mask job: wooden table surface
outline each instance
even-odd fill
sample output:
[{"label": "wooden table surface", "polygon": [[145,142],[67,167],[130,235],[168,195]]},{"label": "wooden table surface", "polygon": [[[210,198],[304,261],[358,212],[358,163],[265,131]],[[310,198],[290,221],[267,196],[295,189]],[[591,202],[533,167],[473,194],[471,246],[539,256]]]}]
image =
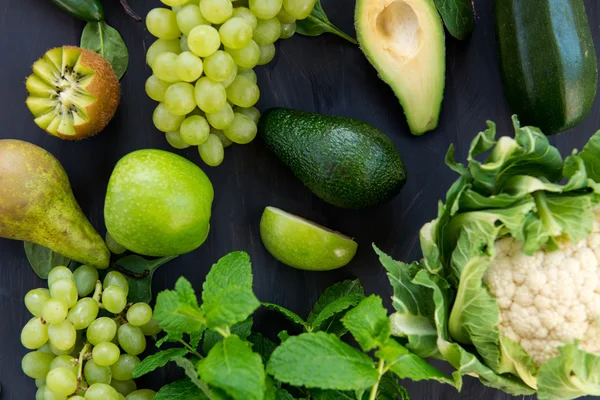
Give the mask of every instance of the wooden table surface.
[{"label": "wooden table surface", "polygon": [[[324,288],[342,279],[359,277],[368,293],[379,293],[390,304],[391,287],[370,246],[372,242],[398,259],[410,261],[421,257],[417,230],[436,215],[436,205],[456,176],[442,163],[449,143],[456,143],[458,159],[464,159],[471,139],[484,128],[486,119],[496,120],[500,134],[512,134],[509,110],[504,100],[499,73],[490,0],[475,1],[476,23],[472,38],[463,42],[447,38],[447,73],[445,97],[438,129],[421,137],[410,136],[401,107],[389,87],[383,83],[357,47],[332,35],[310,38],[297,36],[278,44],[276,57],[272,63],[257,70],[262,94],[259,105],[261,110],[276,106],[354,117],[375,125],[389,135],[407,164],[408,181],[401,194],[389,204],[367,211],[347,211],[325,204],[301,184],[258,140],[247,146],[234,146],[226,150],[224,163],[218,169],[204,166],[194,148],[177,152],[199,164],[212,180],[216,194],[213,211],[212,230],[208,240],[200,249],[180,257],[158,271],[155,276],[154,291],[172,287],[179,276],[184,275],[199,289],[212,263],[232,250],[246,250],[252,258],[256,293],[261,300],[281,304],[305,317]],[[48,135],[37,127],[25,105],[26,92],[23,81],[31,72],[31,66],[47,49],[65,44],[78,45],[83,23],[57,10],[46,0],[1,0],[0,5],[0,139],[15,138],[29,141],[44,147],[60,160],[69,174],[75,195],[92,224],[104,235],[103,204],[108,177],[119,158],[136,149],[155,148],[169,149],[163,135],[153,127],[151,118],[155,103],[145,95],[144,84],[151,71],[145,64],[145,49],[154,41],[142,24],[137,24],[123,13],[117,0],[104,0],[108,22],[120,31],[130,51],[130,68],[122,81],[122,101],[115,118],[105,131],[98,136],[81,142],[65,142]],[[351,264],[337,271],[318,273],[299,271],[280,264],[265,251],[259,236],[259,220],[264,207],[269,205],[279,207],[355,237],[359,244],[358,254]],[[33,399],[35,384],[20,371],[20,360],[27,350],[20,345],[20,329],[30,317],[23,303],[23,297],[28,290],[45,285],[28,266],[21,242],[0,239],[0,379],[2,400]],[[509,399],[506,394],[484,387],[474,379],[468,378],[460,395],[453,388],[432,383],[406,384],[413,399]],[[582,145],[600,125],[599,105],[597,101],[590,117],[572,131],[550,140],[565,154]],[[353,35],[353,0],[324,0],[323,5],[334,23]],[[287,325],[278,315],[261,311],[254,320],[260,331],[272,336]],[[600,2],[585,0],[597,48],[600,44]],[[141,16],[161,4],[157,0],[130,0],[131,4]],[[156,374],[148,385],[153,387],[174,378],[175,368]]]}]

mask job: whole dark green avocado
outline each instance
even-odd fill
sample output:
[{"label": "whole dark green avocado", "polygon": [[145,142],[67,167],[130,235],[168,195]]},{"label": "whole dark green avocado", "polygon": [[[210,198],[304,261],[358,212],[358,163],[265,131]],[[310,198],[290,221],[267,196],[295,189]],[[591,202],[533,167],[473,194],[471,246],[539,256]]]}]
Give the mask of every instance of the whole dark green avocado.
[{"label": "whole dark green avocado", "polygon": [[344,117],[323,115],[279,108],[273,108],[264,113],[259,122],[259,135],[271,151],[275,153],[312,192],[325,201],[335,206],[352,209],[372,207],[387,202],[397,195],[407,180],[405,166],[392,141],[382,132],[376,128],[359,120]]}]

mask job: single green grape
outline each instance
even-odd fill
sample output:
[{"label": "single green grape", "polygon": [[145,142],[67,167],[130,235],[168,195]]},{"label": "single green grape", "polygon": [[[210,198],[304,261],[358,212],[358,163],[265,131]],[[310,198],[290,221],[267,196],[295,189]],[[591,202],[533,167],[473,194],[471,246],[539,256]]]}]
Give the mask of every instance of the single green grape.
[{"label": "single green grape", "polygon": [[59,323],[63,321],[67,318],[68,313],[68,309],[64,302],[57,299],[50,298],[43,306],[41,316],[43,320],[50,324]]},{"label": "single green grape", "polygon": [[88,327],[92,321],[96,320],[99,310],[98,302],[91,298],[87,297],[81,299],[76,303],[74,307],[69,310],[68,315],[68,319],[73,325],[76,330],[80,330],[84,329]]},{"label": "single green grape", "polygon": [[131,325],[136,326],[142,326],[149,322],[152,318],[153,314],[152,309],[148,304],[139,302],[132,305],[128,310],[126,316],[127,320]]},{"label": "single green grape", "polygon": [[98,383],[110,384],[112,377],[112,371],[111,367],[107,366],[101,366],[97,364],[94,360],[89,360],[85,363],[83,371],[85,379],[90,385]]},{"label": "single green grape", "polygon": [[258,22],[257,18],[248,7],[236,7],[233,11],[233,17],[242,18],[251,25],[252,30],[253,32],[256,27]]},{"label": "single green grape", "polygon": [[289,15],[298,20],[302,20],[307,18],[311,13],[316,3],[316,0],[283,0],[283,6],[285,10]]},{"label": "single green grape", "polygon": [[58,266],[51,269],[48,275],[48,287],[50,288],[56,280],[61,279],[68,279],[74,281],[74,276],[70,269],[64,266]]},{"label": "single green grape", "polygon": [[120,326],[117,333],[119,344],[124,351],[128,354],[132,355],[136,355],[141,354],[145,350],[146,346],[146,340],[142,330],[138,327],[134,326],[129,323]]},{"label": "single green grape", "polygon": [[261,115],[259,110],[255,107],[245,108],[240,107],[236,107],[234,111],[245,115],[254,121],[255,124],[258,124]]},{"label": "single green grape", "polygon": [[140,328],[145,336],[152,336],[156,335],[162,331],[157,321],[153,318],[150,322],[140,327]]},{"label": "single green grape", "polygon": [[103,342],[110,342],[115,337],[117,330],[117,325],[115,321],[110,318],[106,317],[100,317],[92,322],[89,326],[86,333],[87,339],[91,344],[96,345]]},{"label": "single green grape", "polygon": [[190,51],[185,51],[179,55],[177,59],[176,72],[179,79],[185,82],[194,82],[199,79],[203,72],[203,64],[202,60]]},{"label": "single green grape", "polygon": [[260,47],[261,54],[258,62],[258,65],[265,65],[271,62],[274,58],[276,51],[275,45],[274,44],[270,44],[265,46],[260,46]]},{"label": "single green grape", "polygon": [[171,52],[166,52],[159,54],[155,57],[151,66],[154,75],[160,79],[167,82],[172,83],[178,82],[179,80],[176,73],[177,67],[177,60],[178,54]]},{"label": "single green grape", "polygon": [[257,18],[262,19],[268,19],[276,17],[282,8],[283,4],[283,0],[249,0],[249,7],[252,12]]},{"label": "single green grape", "polygon": [[176,13],[171,10],[164,8],[154,8],[146,15],[146,26],[149,32],[154,36],[158,38],[167,40],[172,39],[178,39],[181,33],[177,23],[177,18]]},{"label": "single green grape", "polygon": [[75,345],[67,349],[63,350],[61,350],[56,347],[50,343],[49,344],[50,348],[52,352],[55,356],[70,355],[72,354],[75,348]]},{"label": "single green grape", "polygon": [[216,82],[221,82],[227,80],[235,70],[236,66],[232,57],[229,53],[219,50],[210,56],[204,59],[204,72],[207,77]]},{"label": "single green grape", "polygon": [[124,380],[118,380],[113,378],[113,379],[110,384],[115,390],[124,396],[126,396],[133,392],[137,389],[137,386],[133,380],[134,379]]},{"label": "single green grape", "polygon": [[45,375],[43,379],[35,379],[35,383],[37,389],[38,388],[45,386],[46,382],[45,377]]},{"label": "single green grape", "polygon": [[38,380],[39,379],[45,379],[47,374],[50,369],[50,365],[54,358],[52,354],[45,353],[40,351],[33,351],[26,354],[23,358],[21,362],[21,367],[24,373],[31,378]]},{"label": "single green grape", "polygon": [[76,331],[73,325],[70,321],[66,320],[60,323],[50,324],[48,331],[48,338],[51,344],[55,347],[60,350],[69,350],[75,345],[77,336]]},{"label": "single green grape", "polygon": [[54,358],[51,363],[49,369],[50,370],[57,368],[66,368],[72,370],[76,375],[78,371],[78,367],[77,360],[73,356],[69,355],[61,355]]},{"label": "single green grape", "polygon": [[35,349],[39,348],[45,344],[48,340],[48,324],[41,321],[39,317],[35,317],[30,319],[27,324],[23,328],[21,334],[21,344],[28,349]]},{"label": "single green grape", "polygon": [[226,128],[232,124],[234,117],[234,113],[232,108],[227,102],[224,107],[215,113],[207,113],[206,117],[211,126],[217,129],[221,130]]},{"label": "single green grape", "polygon": [[188,0],[161,0],[161,2],[169,6],[174,7],[181,7],[185,5],[190,1]]},{"label": "single green grape", "polygon": [[235,117],[233,122],[229,128],[223,130],[224,134],[231,140],[235,143],[241,144],[245,144],[249,143],[256,137],[257,131],[257,126],[252,119],[243,114],[239,113],[235,113]]},{"label": "single green grape", "polygon": [[195,97],[198,107],[203,111],[208,113],[212,112],[216,112],[222,108],[227,101],[227,96],[226,89],[218,82],[216,82],[207,77],[202,77],[197,82],[195,86]]},{"label": "single green grape", "polygon": [[297,28],[296,22],[294,22],[290,24],[282,24],[281,26],[281,30],[280,39],[288,39],[292,37],[296,32],[296,28]]},{"label": "single green grape", "polygon": [[234,80],[237,75],[238,70],[238,66],[235,64],[234,63],[234,68],[230,76],[225,80],[221,82],[220,83],[224,86],[222,87],[227,88]]},{"label": "single green grape", "polygon": [[174,132],[167,132],[165,135],[167,141],[171,147],[178,149],[184,149],[190,147],[190,145],[183,141],[183,140],[178,130]]},{"label": "single green grape", "polygon": [[221,24],[228,20],[232,16],[233,8],[231,0],[202,0],[199,5],[201,12],[205,19],[209,21],[212,24]]},{"label": "single green grape", "polygon": [[171,132],[179,130],[181,124],[185,118],[185,116],[177,115],[171,113],[167,109],[164,103],[159,103],[155,110],[153,114],[153,123],[157,129],[163,132]]},{"label": "single green grape", "polygon": [[154,61],[158,55],[166,52],[171,53],[178,54],[181,52],[180,45],[180,41],[177,39],[167,40],[161,39],[157,39],[148,49],[146,55],[146,62],[151,68]]},{"label": "single green grape", "polygon": [[26,294],[24,299],[25,305],[28,310],[32,315],[36,317],[40,317],[41,315],[44,304],[50,299],[50,294],[48,289],[41,288],[31,290]]},{"label": "single green grape", "polygon": [[257,64],[260,58],[260,48],[257,43],[253,40],[251,40],[248,45],[241,49],[237,49],[225,48],[226,51],[231,55],[235,62],[239,67],[246,68],[254,68]]},{"label": "single green grape", "polygon": [[213,128],[212,130],[211,128],[211,134],[213,134],[218,137],[221,141],[224,148],[226,148],[232,145],[233,143],[230,139],[226,137],[222,130],[218,130]]},{"label": "single green grape", "polygon": [[281,33],[281,22],[276,18],[272,18],[268,19],[259,19],[257,27],[254,32],[253,40],[260,46],[265,46],[274,43],[280,37]]},{"label": "single green grape", "polygon": [[[110,234],[111,233],[107,232],[105,238],[105,242],[110,252],[117,255],[123,254],[127,249],[116,241]],[[148,81],[154,77],[156,85],[154,94],[156,98],[164,98],[164,93],[170,85],[170,83],[161,80],[153,75],[152,75],[146,83],[146,89],[148,86]],[[152,99],[156,100],[155,98]]]},{"label": "single green grape", "polygon": [[176,19],[179,29],[183,33],[186,37],[192,29],[199,25],[206,25],[210,24],[202,15],[199,6],[196,4],[188,4],[181,9],[177,12]]},{"label": "single green grape", "polygon": [[110,271],[105,277],[103,283],[103,287],[116,286],[120,287],[126,295],[129,293],[129,284],[126,277],[120,272],[116,271]]},{"label": "single green grape", "polygon": [[109,385],[101,383],[97,383],[90,385],[88,389],[85,394],[85,400],[119,400],[119,396],[117,391]]},{"label": "single green grape", "polygon": [[133,392],[129,394],[126,398],[126,400],[152,400],[156,394],[156,392],[150,389],[141,389]]},{"label": "single green grape", "polygon": [[278,18],[281,23],[282,24],[291,24],[296,22],[296,18],[292,16],[282,7],[280,11],[277,15],[277,20]]},{"label": "single green grape", "polygon": [[82,265],[73,272],[75,283],[79,297],[84,297],[94,292],[95,286],[98,280],[99,276],[98,270],[92,266],[88,265]]},{"label": "single green grape", "polygon": [[219,33],[215,28],[209,25],[199,25],[191,30],[188,36],[188,46],[193,53],[200,57],[206,57],[212,54],[219,49],[220,45],[221,45]]},{"label": "single green grape", "polygon": [[188,45],[188,41],[187,36],[186,37],[185,35],[180,38],[180,49],[182,52],[191,51]]},{"label": "single green grape", "polygon": [[170,86],[165,93],[164,103],[168,111],[176,115],[186,115],[190,112],[195,109],[196,105],[194,94],[194,87],[192,84],[185,82],[178,82],[180,83],[175,83]]},{"label": "single green grape", "polygon": [[137,356],[126,354],[121,354],[117,362],[110,367],[112,374],[113,378],[123,381],[133,379],[133,371],[136,366],[141,362]]},{"label": "single green grape", "polygon": [[59,367],[53,369],[48,372],[46,379],[46,386],[54,393],[66,396],[72,394],[76,391],[78,382],[76,375],[71,369],[63,367]]},{"label": "single green grape", "polygon": [[46,400],[66,400],[67,397],[64,395],[55,393],[51,391],[47,385],[45,386],[44,387],[44,392],[43,399]]},{"label": "single green grape", "polygon": [[37,391],[36,392],[35,400],[45,400],[44,394],[46,386],[44,385],[40,387],[39,387]]},{"label": "single green grape", "polygon": [[252,25],[243,18],[239,17],[233,17],[221,25],[219,29],[219,32],[222,44],[227,47],[235,49],[240,49],[246,46],[253,37],[253,30]]},{"label": "single green grape", "polygon": [[208,165],[212,167],[215,167],[221,164],[224,158],[224,148],[222,143],[220,139],[214,134],[210,134],[206,142],[199,146],[199,153],[202,160]]},{"label": "single green grape", "polygon": [[240,68],[238,71],[238,75],[247,77],[248,78],[253,82],[256,84],[257,82],[257,76],[255,72],[252,68]]},{"label": "single green grape", "polygon": [[205,142],[210,132],[210,127],[208,123],[204,117],[196,115],[192,115],[194,116],[187,117],[182,124],[180,130],[180,135],[182,139],[186,144],[191,145],[198,145]]},{"label": "single green grape", "polygon": [[85,397],[78,395],[73,396],[69,397],[69,400],[85,400]]},{"label": "single green grape", "polygon": [[256,83],[252,82],[252,80],[244,76],[238,75],[232,83],[226,90],[228,100],[238,106],[247,108],[255,105],[259,99],[260,95],[260,91]]},{"label": "single green grape", "polygon": [[92,351],[92,358],[95,363],[99,366],[110,366],[114,364],[118,360],[120,355],[120,351],[118,347],[114,344],[110,342],[102,342],[95,346]]},{"label": "single green grape", "polygon": [[113,285],[105,288],[102,294],[102,303],[106,310],[114,314],[118,314],[124,310],[127,304],[127,293],[119,286]]},{"label": "single green grape", "polygon": [[50,287],[50,295],[52,299],[60,300],[65,304],[67,308],[73,307],[77,301],[78,295],[77,288],[73,279],[62,278],[55,281],[53,283]]},{"label": "single green grape", "polygon": [[50,354],[55,354],[52,351],[51,347],[49,343],[45,343],[45,344],[36,350]]}]

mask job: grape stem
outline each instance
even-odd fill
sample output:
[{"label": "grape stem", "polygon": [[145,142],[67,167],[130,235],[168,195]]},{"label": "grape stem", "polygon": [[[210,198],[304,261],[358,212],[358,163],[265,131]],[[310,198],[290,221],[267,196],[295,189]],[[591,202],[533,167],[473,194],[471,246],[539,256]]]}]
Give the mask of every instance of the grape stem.
[{"label": "grape stem", "polygon": [[99,280],[97,280],[94,293],[92,298],[98,303],[99,308],[104,309],[104,306],[101,301],[102,291],[102,282]]},{"label": "grape stem", "polygon": [[120,2],[124,9],[127,14],[131,17],[138,22],[140,22],[143,20],[142,19],[129,5],[127,1],[128,0],[120,0]]},{"label": "grape stem", "polygon": [[86,343],[81,351],[77,360],[78,364],[77,385],[78,390],[81,389],[81,384],[83,373],[83,368],[84,360],[87,358],[90,347],[91,347],[89,343]]}]

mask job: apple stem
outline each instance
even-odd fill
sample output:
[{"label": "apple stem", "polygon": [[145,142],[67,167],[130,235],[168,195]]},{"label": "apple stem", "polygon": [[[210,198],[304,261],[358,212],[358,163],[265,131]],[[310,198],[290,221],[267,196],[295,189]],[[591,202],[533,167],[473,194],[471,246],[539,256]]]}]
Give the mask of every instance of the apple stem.
[{"label": "apple stem", "polygon": [[128,0],[120,0],[120,2],[124,9],[127,14],[138,22],[140,22],[143,20],[142,19],[129,5],[127,1]]}]

